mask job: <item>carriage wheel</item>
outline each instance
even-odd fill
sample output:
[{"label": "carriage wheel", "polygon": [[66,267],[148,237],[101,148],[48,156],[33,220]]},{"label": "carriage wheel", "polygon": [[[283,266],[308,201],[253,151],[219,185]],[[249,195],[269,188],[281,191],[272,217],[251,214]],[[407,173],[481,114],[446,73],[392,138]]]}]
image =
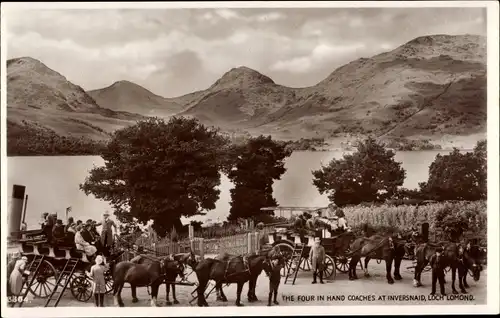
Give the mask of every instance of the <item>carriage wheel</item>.
[{"label": "carriage wheel", "polygon": [[306,258],[302,261],[300,269],[304,271],[311,271],[311,265],[308,258]]},{"label": "carriage wheel", "polygon": [[108,294],[112,292],[113,290],[113,279],[112,275],[108,270],[105,274],[106,290],[105,294]]},{"label": "carriage wheel", "polygon": [[86,302],[91,298],[92,294],[92,282],[90,278],[85,275],[77,275],[79,276],[74,275],[72,281],[71,279],[70,286],[71,292],[74,298],[81,302]]},{"label": "carriage wheel", "polygon": [[336,269],[340,271],[342,273],[348,273],[349,269],[350,258],[349,258],[345,256],[338,256],[336,257],[335,258],[335,265]]},{"label": "carriage wheel", "polygon": [[[58,274],[54,266],[47,260],[43,260],[43,261],[40,265],[38,272],[33,283],[29,288],[30,293],[34,295],[36,299],[37,298],[46,298],[50,296],[53,290],[56,285]],[[32,276],[31,276],[27,279],[30,280]]]},{"label": "carriage wheel", "polygon": [[288,271],[291,266],[290,272],[291,274],[297,265],[292,258],[293,253],[294,249],[293,246],[287,243],[282,242],[275,245],[274,244],[275,249],[277,247],[284,256],[286,261],[284,267],[280,270],[281,277],[286,277]]},{"label": "carriage wheel", "polygon": [[336,276],[336,266],[335,261],[331,256],[327,255],[326,254],[324,273],[324,278],[326,279],[330,279],[334,280]]}]

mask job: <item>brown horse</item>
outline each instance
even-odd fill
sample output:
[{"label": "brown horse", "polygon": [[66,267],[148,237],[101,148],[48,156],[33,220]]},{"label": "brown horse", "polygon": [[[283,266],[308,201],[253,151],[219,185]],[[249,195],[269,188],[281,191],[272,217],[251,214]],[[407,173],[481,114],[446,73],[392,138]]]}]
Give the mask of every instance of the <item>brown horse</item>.
[{"label": "brown horse", "polygon": [[241,295],[244,284],[248,281],[249,283],[248,300],[251,302],[258,300],[255,293],[256,282],[264,267],[264,261],[281,253],[273,249],[272,250],[259,253],[258,255],[241,255],[237,256],[224,253],[214,259],[208,258],[200,261],[195,270],[199,284],[197,290],[197,296],[198,306],[208,306],[204,294],[209,280],[215,280],[215,290],[217,294],[217,299],[226,302],[227,299],[222,289],[223,284],[237,283],[237,291],[236,306],[242,306],[241,301]]},{"label": "brown horse", "polygon": [[414,281],[414,286],[418,287],[422,286],[421,279],[421,274],[423,270],[427,265],[432,255],[436,253],[436,248],[443,247],[443,254],[444,267],[450,267],[452,274],[452,294],[459,294],[455,287],[456,276],[457,270],[459,275],[459,288],[462,293],[467,293],[465,288],[469,287],[466,281],[467,272],[470,271],[474,280],[478,281],[480,277],[480,273],[483,269],[481,264],[477,246],[466,245],[465,250],[461,244],[451,242],[441,242],[437,244],[426,243],[419,245],[416,250],[416,254],[417,264],[415,268]]},{"label": "brown horse", "polygon": [[[386,265],[386,277],[389,284],[393,284],[394,280],[401,280],[400,267],[405,252],[404,241],[401,235],[387,235],[376,234],[369,237],[362,237],[355,239],[350,248],[352,257],[349,266],[349,279],[353,280],[357,279],[356,270],[356,266],[362,257],[364,257],[364,265],[365,277],[369,277],[368,268],[367,269],[368,263],[372,258],[384,260]],[[394,279],[391,274],[392,265],[394,261]]]},{"label": "brown horse", "polygon": [[[116,264],[113,274],[113,294],[115,301],[115,305],[124,306],[121,296],[121,292],[125,283],[128,282],[131,287],[133,302],[137,302],[136,287],[142,287],[151,286],[151,306],[156,306],[159,286],[164,282],[166,277],[182,275],[184,271],[184,266],[170,257],[156,258],[143,255],[139,255],[131,261],[126,261]],[[148,258],[148,262],[143,260]]]}]

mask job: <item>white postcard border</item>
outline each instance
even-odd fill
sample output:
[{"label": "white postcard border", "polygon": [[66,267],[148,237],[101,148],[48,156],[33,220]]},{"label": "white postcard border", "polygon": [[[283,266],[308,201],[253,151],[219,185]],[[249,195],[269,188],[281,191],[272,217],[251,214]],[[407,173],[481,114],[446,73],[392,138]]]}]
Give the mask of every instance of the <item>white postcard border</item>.
[{"label": "white postcard border", "polygon": [[[259,306],[233,307],[160,307],[156,308],[148,307],[102,307],[16,308],[7,308],[7,298],[1,297],[2,312],[4,317],[70,317],[93,316],[97,317],[172,316],[216,316],[295,315],[333,315],[338,314],[351,315],[432,314],[462,314],[499,313],[499,274],[498,270],[499,266],[499,159],[499,47],[499,30],[498,1],[404,1],[386,2],[382,1],[338,2],[295,1],[285,2],[269,2],[253,1],[251,2],[176,2],[163,3],[157,2],[115,2],[45,3],[41,2],[21,3],[2,3],[1,22],[1,109],[1,205],[1,211],[8,211],[7,185],[6,138],[6,64],[7,36],[5,10],[31,9],[109,9],[198,8],[281,8],[334,7],[344,8],[361,7],[403,7],[407,8],[430,7],[487,7],[487,95],[488,111],[487,115],[488,165],[488,258],[488,267],[492,269],[487,276],[487,305],[437,305],[413,306],[409,305],[349,306],[285,306],[263,307]],[[7,240],[4,234],[1,241],[1,267],[3,272],[6,267]],[[7,233],[7,212],[1,214],[2,233]],[[6,284],[1,284],[1,295],[6,295]]]}]

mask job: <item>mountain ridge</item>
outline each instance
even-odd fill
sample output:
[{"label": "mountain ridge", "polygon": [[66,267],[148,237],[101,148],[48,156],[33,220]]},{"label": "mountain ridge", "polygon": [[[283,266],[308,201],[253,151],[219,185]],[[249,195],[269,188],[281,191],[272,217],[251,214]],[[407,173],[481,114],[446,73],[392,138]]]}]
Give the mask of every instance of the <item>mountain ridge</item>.
[{"label": "mountain ridge", "polygon": [[[370,135],[381,139],[402,138],[427,138],[437,140],[446,135],[466,136],[486,132],[486,38],[478,35],[447,35],[440,34],[417,37],[390,51],[357,59],[338,67],[317,84],[308,87],[294,88],[278,84],[270,77],[245,66],[234,67],[226,72],[206,89],[180,96],[167,98],[153,93],[140,85],[129,81],[118,81],[106,87],[85,92],[82,88],[69,82],[58,72],[41,71],[35,67],[24,70],[26,78],[40,72],[47,83],[41,81],[36,91],[44,97],[49,96],[55,111],[78,115],[91,113],[121,122],[103,123],[99,120],[91,122],[105,128],[107,139],[110,132],[144,116],[158,116],[167,118],[174,115],[195,117],[205,124],[218,126],[225,131],[238,134],[272,134],[276,139],[293,140],[302,138],[347,139]],[[9,70],[8,101],[9,116],[16,112],[35,112],[29,104],[34,95],[25,93],[23,85],[9,89],[14,78],[22,73]],[[66,87],[75,94],[76,98],[57,99],[58,93]],[[16,59],[8,60],[8,69],[15,65]],[[63,134],[64,130],[52,129]],[[16,108],[11,104],[23,104]],[[57,84],[50,85],[51,80]],[[21,117],[27,114],[16,114]]]}]

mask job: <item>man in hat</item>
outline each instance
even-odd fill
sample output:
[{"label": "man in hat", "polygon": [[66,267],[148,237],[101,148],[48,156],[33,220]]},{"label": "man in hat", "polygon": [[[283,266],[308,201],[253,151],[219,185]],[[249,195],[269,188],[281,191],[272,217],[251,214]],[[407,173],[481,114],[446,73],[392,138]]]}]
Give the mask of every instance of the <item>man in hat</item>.
[{"label": "man in hat", "polygon": [[314,246],[311,247],[309,255],[309,260],[311,264],[313,272],[313,280],[312,284],[317,284],[317,276],[319,276],[320,282],[323,285],[323,277],[324,265],[326,258],[325,248],[321,245],[319,236],[315,238]]},{"label": "man in hat", "polygon": [[113,244],[113,233],[112,228],[114,228],[115,232],[117,231],[117,227],[114,221],[109,218],[110,214],[106,211],[103,215],[103,220],[102,222],[97,224],[98,225],[102,225],[101,239],[101,243],[104,248],[109,251]]},{"label": "man in hat", "polygon": [[437,247],[435,253],[431,257],[429,261],[431,267],[432,273],[432,286],[431,295],[434,295],[436,292],[436,283],[439,282],[441,295],[445,295],[445,289],[444,285],[445,281],[445,275],[444,270],[446,266],[443,254],[443,247]]}]

